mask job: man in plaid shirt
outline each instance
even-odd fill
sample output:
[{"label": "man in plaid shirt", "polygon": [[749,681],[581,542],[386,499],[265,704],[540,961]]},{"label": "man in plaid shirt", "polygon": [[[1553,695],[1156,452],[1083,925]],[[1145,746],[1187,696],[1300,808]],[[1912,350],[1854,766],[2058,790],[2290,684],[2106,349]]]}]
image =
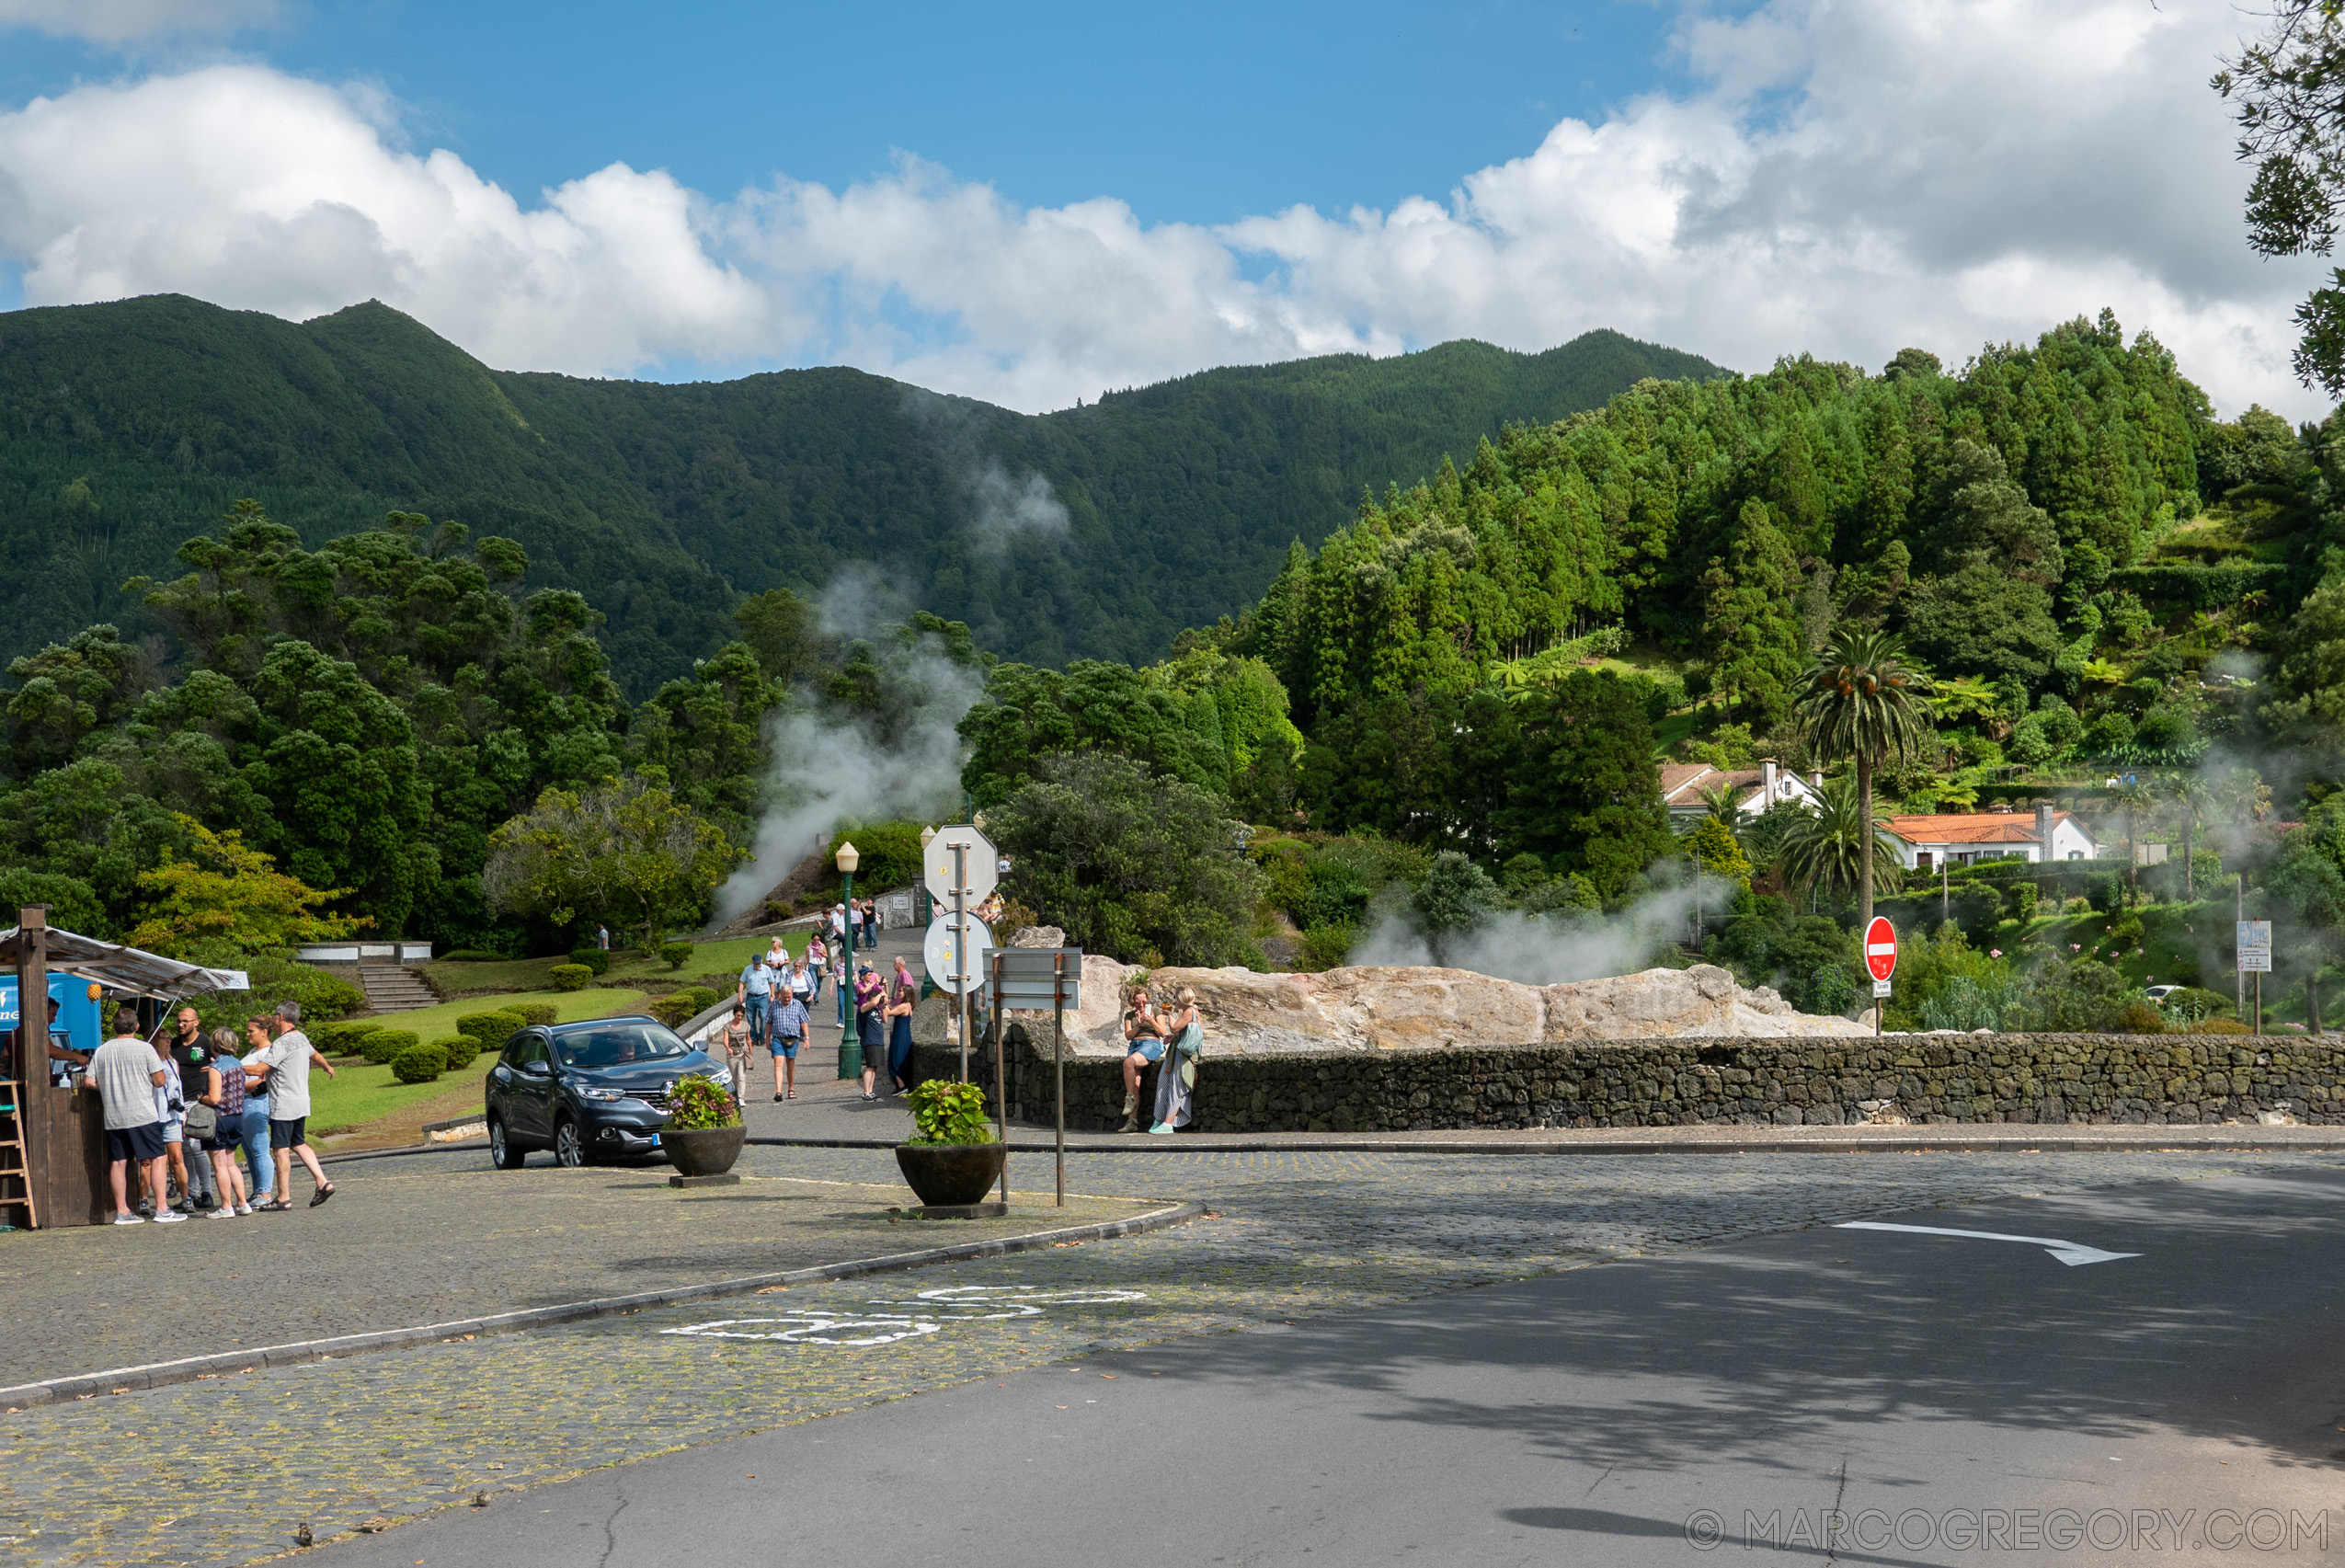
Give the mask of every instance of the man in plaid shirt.
[{"label": "man in plaid shirt", "polygon": [[806,1002],[785,985],[777,988],[771,1008],[772,1022],[769,1041],[774,1073],[774,1101],[795,1100],[795,1057],[805,1043],[810,1021]]}]

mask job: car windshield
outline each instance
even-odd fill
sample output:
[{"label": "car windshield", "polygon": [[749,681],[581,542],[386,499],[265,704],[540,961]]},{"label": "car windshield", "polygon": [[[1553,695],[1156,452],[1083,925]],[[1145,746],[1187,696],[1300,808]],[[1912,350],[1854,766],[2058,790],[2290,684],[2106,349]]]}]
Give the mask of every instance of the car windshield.
[{"label": "car windshield", "polygon": [[601,1069],[677,1059],[690,1054],[692,1048],[667,1027],[648,1023],[626,1023],[555,1035],[551,1045],[559,1062],[567,1068]]}]

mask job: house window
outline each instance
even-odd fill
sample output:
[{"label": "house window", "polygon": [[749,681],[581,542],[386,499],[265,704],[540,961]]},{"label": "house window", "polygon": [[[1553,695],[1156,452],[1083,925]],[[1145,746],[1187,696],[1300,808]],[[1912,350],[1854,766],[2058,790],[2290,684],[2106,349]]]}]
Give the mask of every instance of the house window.
[{"label": "house window", "polygon": [[1916,869],[1926,872],[1934,869],[1934,860],[1931,852],[1922,851],[1916,854]]},{"label": "house window", "polygon": [[2065,858],[2071,861],[2080,861],[2087,858],[2081,851],[2069,851]]}]

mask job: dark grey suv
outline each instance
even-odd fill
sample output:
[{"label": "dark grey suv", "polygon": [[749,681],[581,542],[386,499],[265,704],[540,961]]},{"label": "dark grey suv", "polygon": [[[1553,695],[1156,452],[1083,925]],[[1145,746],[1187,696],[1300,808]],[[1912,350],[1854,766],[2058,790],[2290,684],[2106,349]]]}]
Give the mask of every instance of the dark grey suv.
[{"label": "dark grey suv", "polygon": [[731,1071],[649,1016],[631,1016],[522,1029],[510,1037],[486,1081],[486,1115],[493,1161],[499,1169],[520,1169],[531,1149],[550,1149],[560,1165],[574,1167],[602,1160],[659,1155],[669,1092],[678,1080],[690,1075],[705,1076],[729,1088]]}]

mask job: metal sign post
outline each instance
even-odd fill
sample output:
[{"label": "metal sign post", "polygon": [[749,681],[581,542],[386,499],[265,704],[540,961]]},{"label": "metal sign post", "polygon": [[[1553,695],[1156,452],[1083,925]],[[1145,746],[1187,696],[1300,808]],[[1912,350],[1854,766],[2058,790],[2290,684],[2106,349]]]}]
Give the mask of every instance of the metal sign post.
[{"label": "metal sign post", "polygon": [[1056,1205],[1064,1207],[1064,1051],[1063,1030],[1065,952],[1054,952],[1053,989],[1054,1020]]},{"label": "metal sign post", "polygon": [[967,845],[956,842],[952,846],[955,867],[953,893],[955,932],[965,939],[955,944],[958,1003],[961,1013],[959,1082],[967,1082],[970,1034],[970,1011],[966,938]]},{"label": "metal sign post", "polygon": [[1864,954],[1866,964],[1874,982],[1876,1038],[1882,1036],[1884,1004],[1891,992],[1891,979],[1897,963],[1898,943],[1894,928],[1886,918],[1876,916],[1865,933]]},{"label": "metal sign post", "polygon": [[996,1069],[995,1090],[998,1139],[1004,1145],[1001,1181],[1001,1201],[1007,1205],[1009,1198],[1008,1164],[1006,1144],[1006,1095],[1007,1090],[1003,1036],[1001,979],[1002,957],[1001,950],[995,948],[990,955],[994,981],[992,989],[992,1036]]},{"label": "metal sign post", "polygon": [[2272,933],[2271,921],[2240,919],[2236,923],[2236,967],[2239,975],[2254,974],[2254,1035],[2259,1038],[2261,1034],[2261,982],[2263,975],[2272,970]]}]

